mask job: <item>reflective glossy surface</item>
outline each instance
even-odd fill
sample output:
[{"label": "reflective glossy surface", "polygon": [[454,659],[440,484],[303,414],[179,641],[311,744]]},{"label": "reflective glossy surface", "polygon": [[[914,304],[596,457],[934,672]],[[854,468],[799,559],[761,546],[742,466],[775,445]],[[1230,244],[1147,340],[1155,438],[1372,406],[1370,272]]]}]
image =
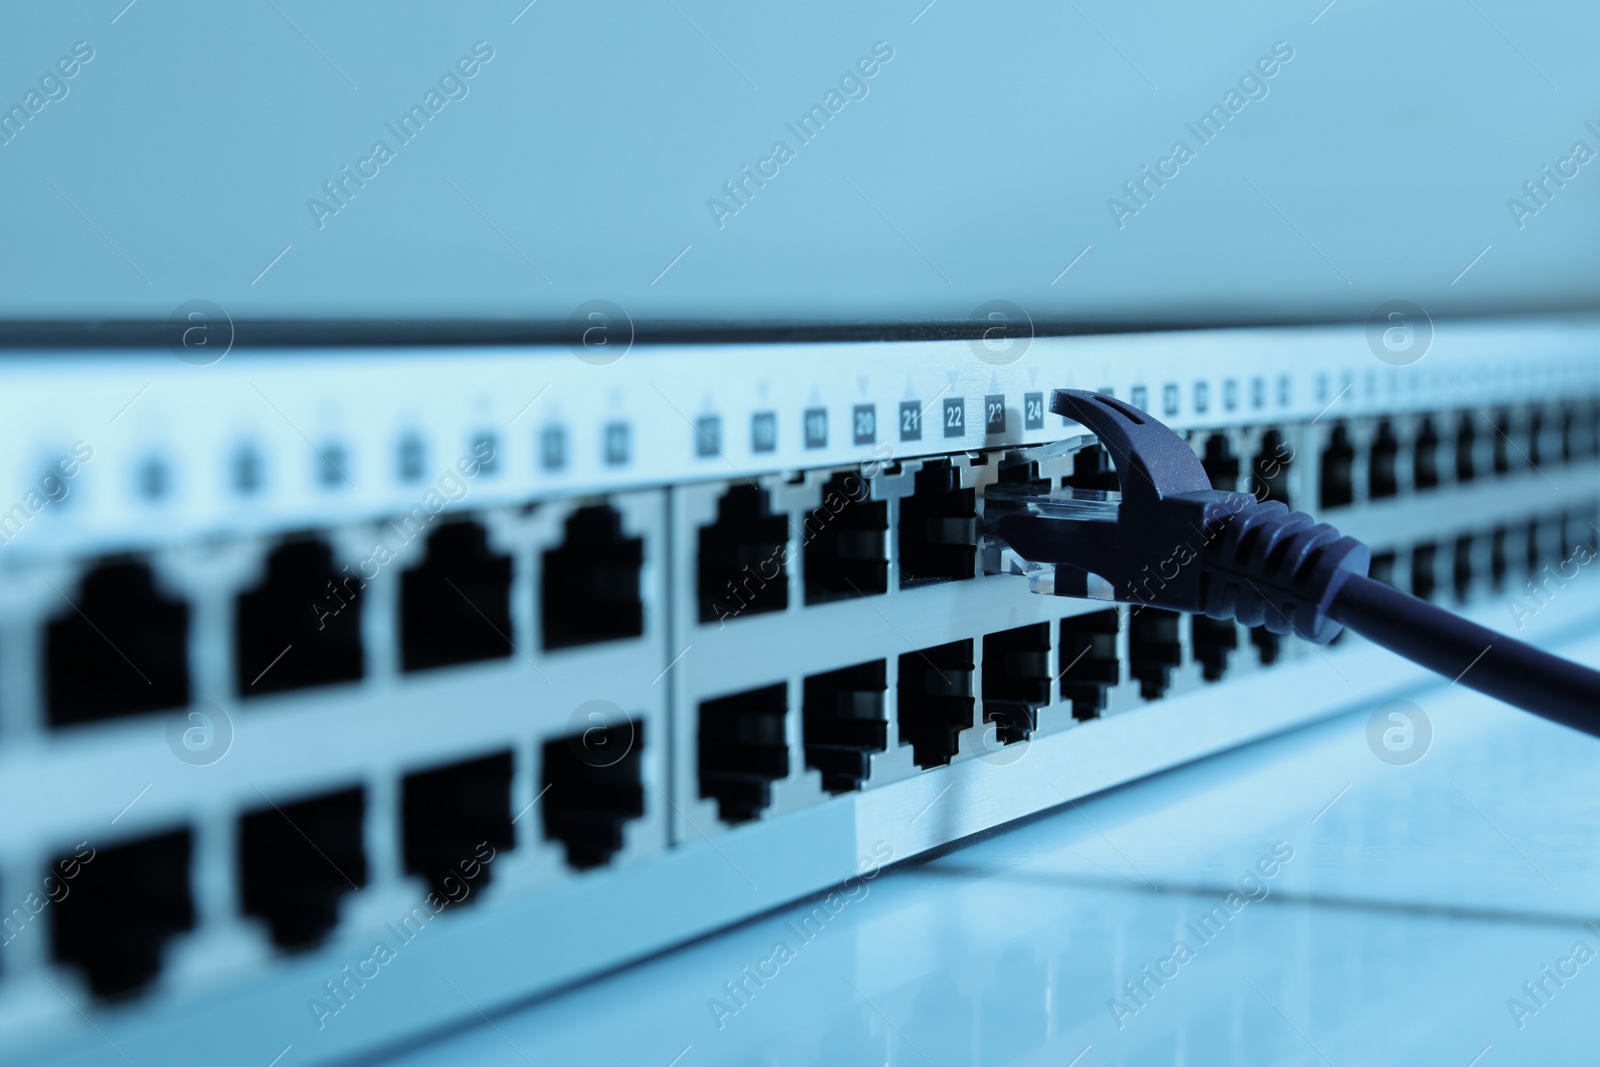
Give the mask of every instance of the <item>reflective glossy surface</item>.
[{"label": "reflective glossy surface", "polygon": [[[1600,744],[1451,686],[1440,686],[1077,803],[929,862],[902,866],[540,1003],[497,1014],[398,1059],[411,1067],[441,1063],[832,1064],[1482,1064],[1587,1062],[1600,1003],[1600,878],[1593,858],[1600,843]],[[472,974],[437,975],[440,996],[474,1000]],[[1600,663],[1600,640],[1563,650]]]}]

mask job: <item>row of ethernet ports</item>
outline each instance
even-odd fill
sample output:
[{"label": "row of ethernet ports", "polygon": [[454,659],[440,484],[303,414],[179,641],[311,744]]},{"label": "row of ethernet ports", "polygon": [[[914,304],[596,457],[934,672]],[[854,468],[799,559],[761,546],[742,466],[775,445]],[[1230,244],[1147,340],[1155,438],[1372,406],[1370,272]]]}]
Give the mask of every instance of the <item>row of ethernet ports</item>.
[{"label": "row of ethernet ports", "polygon": [[1461,485],[1600,458],[1600,400],[1522,409],[1498,408],[1491,412],[1473,409],[1420,417],[1414,420],[1382,419],[1333,422],[1319,455],[1319,505],[1324,509],[1348,506],[1363,500],[1382,500],[1452,484]]},{"label": "row of ethernet ports", "polygon": [[[61,727],[186,706],[191,698],[191,605],[163,588],[149,562],[131,556],[96,561],[63,595],[62,609],[44,625],[39,696],[48,726]],[[303,534],[284,537],[268,552],[261,581],[234,596],[230,644],[232,688],[241,699],[360,681],[368,671],[362,621],[366,580],[339,562],[326,536]],[[398,574],[398,669],[410,673],[508,658],[521,646],[512,620],[513,556],[495,551],[485,525],[465,515],[439,521],[426,537],[424,558]],[[622,513],[604,503],[577,508],[565,522],[563,542],[542,552],[537,599],[538,647],[547,653],[639,637],[644,633],[646,606],[640,580],[652,544],[625,531]],[[786,563],[758,597],[742,600],[736,588],[762,560],[782,559],[793,534],[789,515],[771,510],[768,490],[741,483],[722,496],[715,519],[698,530],[695,589],[701,622],[788,608]],[[871,499],[870,480],[841,471],[823,489],[838,507],[798,554],[807,606],[884,593],[889,581],[887,501]],[[975,578],[979,521],[976,489],[961,486],[960,462],[987,462],[964,456],[925,462],[916,477],[916,493],[900,502],[897,529],[901,587]]]},{"label": "row of ethernet ports", "polygon": [[[900,744],[911,748],[914,765],[925,770],[949,765],[960,754],[962,734],[980,724],[993,724],[999,745],[1028,741],[1038,728],[1039,711],[1059,696],[1078,723],[1098,718],[1107,710],[1109,691],[1131,679],[1145,702],[1164,698],[1188,652],[1208,683],[1225,679],[1242,643],[1238,625],[1151,608],[1125,610],[1110,607],[1064,618],[1058,623],[1041,622],[899,654],[891,693],[888,659],[878,659],[804,677],[801,687],[801,751],[805,768],[819,773],[823,788],[832,796],[860,790],[872,773],[872,756],[887,751],[891,705]],[[791,775],[788,738],[789,686],[780,681],[701,702],[698,708],[697,749],[699,796],[716,803],[721,821],[734,825],[755,820],[772,804],[772,784]],[[1278,660],[1282,639],[1258,627],[1247,636],[1261,666]],[[1054,677],[1050,667],[1053,640],[1059,640],[1059,655],[1066,668]],[[1120,634],[1126,628],[1126,672]],[[981,685],[974,684],[981,658]]]},{"label": "row of ethernet ports", "polygon": [[[85,573],[60,613],[45,625],[40,696],[48,725],[58,727],[186,706],[191,701],[190,605],[162,590],[149,564],[133,557],[102,560]],[[361,680],[367,671],[362,622],[366,580],[348,566],[338,567],[330,542],[316,535],[287,536],[267,554],[262,581],[233,598],[231,669],[236,696],[246,699]],[[398,663],[408,673],[511,657],[513,556],[494,551],[485,526],[465,517],[442,522],[427,535],[424,559],[399,574]],[[537,607],[543,651],[550,652],[641,636],[645,626],[640,576],[644,561],[644,538],[626,534],[620,512],[604,504],[576,508],[565,522],[563,542],[544,551]]]},{"label": "row of ethernet ports", "polygon": [[[0,942],[23,936],[34,915],[43,911],[53,963],[77,972],[96,998],[115,999],[144,991],[159,974],[168,943],[197,927],[194,889],[195,833],[190,827],[177,827],[102,848],[87,841],[47,863],[41,884],[54,901],[46,908],[40,893],[0,917]],[[239,915],[258,922],[273,944],[286,952],[302,952],[325,941],[338,924],[343,900],[368,885],[366,788],[354,784],[281,803],[271,802],[238,815],[232,876]],[[491,880],[494,856],[514,847],[513,783],[515,751],[508,748],[459,762],[417,770],[401,778],[398,835],[403,872],[426,886],[436,904],[430,912],[475,903]],[[580,871],[606,866],[624,847],[624,824],[644,814],[641,724],[631,723],[548,740],[536,746],[542,787],[536,797],[543,838],[563,848],[568,867]]]}]

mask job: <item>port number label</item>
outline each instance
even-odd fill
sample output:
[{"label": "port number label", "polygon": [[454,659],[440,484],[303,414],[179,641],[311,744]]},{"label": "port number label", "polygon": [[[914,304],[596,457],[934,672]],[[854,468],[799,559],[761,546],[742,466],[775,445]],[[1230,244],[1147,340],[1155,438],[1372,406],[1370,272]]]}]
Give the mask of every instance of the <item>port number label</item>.
[{"label": "port number label", "polygon": [[630,426],[624,422],[610,422],[604,426],[604,460],[607,466],[621,466],[629,463],[630,438]]},{"label": "port number label", "polygon": [[920,441],[922,437],[922,430],[921,421],[922,409],[919,400],[902,401],[899,406],[900,428],[900,441]]},{"label": "port number label", "polygon": [[548,471],[560,471],[566,466],[566,439],[564,429],[558,425],[552,425],[544,429],[540,436],[540,455],[543,468]]},{"label": "port number label", "polygon": [[1024,395],[1024,430],[1038,430],[1044,428],[1044,397],[1042,392],[1033,392]]},{"label": "port number label", "polygon": [[1003,433],[1006,429],[1006,413],[1005,398],[1003,394],[985,395],[985,432],[989,434]]},{"label": "port number label", "polygon": [[752,452],[763,453],[775,451],[777,438],[775,412],[756,412],[752,418]]},{"label": "port number label", "polygon": [[721,418],[715,415],[705,415],[697,418],[694,425],[695,433],[695,452],[698,457],[707,457],[719,454],[721,450]]},{"label": "port number label", "polygon": [[853,443],[859,445],[869,445],[875,442],[877,433],[876,428],[876,416],[875,405],[871,404],[854,405],[852,415]]},{"label": "port number label", "polygon": [[825,448],[827,441],[827,412],[825,408],[807,408],[804,413],[803,419],[804,435],[804,444],[806,449],[816,449]]},{"label": "port number label", "polygon": [[950,398],[943,401],[944,423],[944,436],[948,438],[965,436],[964,417],[965,413],[964,400],[960,398]]}]

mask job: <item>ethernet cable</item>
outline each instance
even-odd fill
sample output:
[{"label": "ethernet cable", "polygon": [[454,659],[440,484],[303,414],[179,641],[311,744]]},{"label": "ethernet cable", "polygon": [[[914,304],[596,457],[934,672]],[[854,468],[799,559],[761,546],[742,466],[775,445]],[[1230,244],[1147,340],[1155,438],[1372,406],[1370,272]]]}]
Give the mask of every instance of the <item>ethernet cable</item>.
[{"label": "ethernet cable", "polygon": [[1367,576],[1372,553],[1366,545],[1279,502],[1213,488],[1199,460],[1182,437],[1146,413],[1110,396],[1075,390],[1055,390],[1050,409],[1085,426],[1109,452],[1120,484],[1120,498],[1083,490],[1041,491],[1029,486],[996,486],[985,497],[985,535],[1007,569],[1028,575],[1035,592],[1083,595],[1227,620],[1326,645],[1345,627],[1424,667],[1514,706],[1600,738],[1600,673],[1510,638]]}]

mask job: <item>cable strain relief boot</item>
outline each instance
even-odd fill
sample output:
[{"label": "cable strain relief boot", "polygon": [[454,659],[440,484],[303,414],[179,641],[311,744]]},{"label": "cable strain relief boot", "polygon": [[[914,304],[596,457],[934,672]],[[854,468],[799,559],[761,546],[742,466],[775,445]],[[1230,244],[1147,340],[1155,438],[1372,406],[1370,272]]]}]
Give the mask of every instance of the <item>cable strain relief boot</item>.
[{"label": "cable strain relief boot", "polygon": [[1201,560],[1199,611],[1216,619],[1233,619],[1249,627],[1263,626],[1276,635],[1292,633],[1315,644],[1328,644],[1343,627],[1328,614],[1339,588],[1351,574],[1366,575],[1372,554],[1366,545],[1303,513],[1290,511],[1280,502],[1259,502],[1250,496],[1235,510],[1240,494],[1228,494],[1226,502],[1215,502],[1206,509],[1209,534]]}]

